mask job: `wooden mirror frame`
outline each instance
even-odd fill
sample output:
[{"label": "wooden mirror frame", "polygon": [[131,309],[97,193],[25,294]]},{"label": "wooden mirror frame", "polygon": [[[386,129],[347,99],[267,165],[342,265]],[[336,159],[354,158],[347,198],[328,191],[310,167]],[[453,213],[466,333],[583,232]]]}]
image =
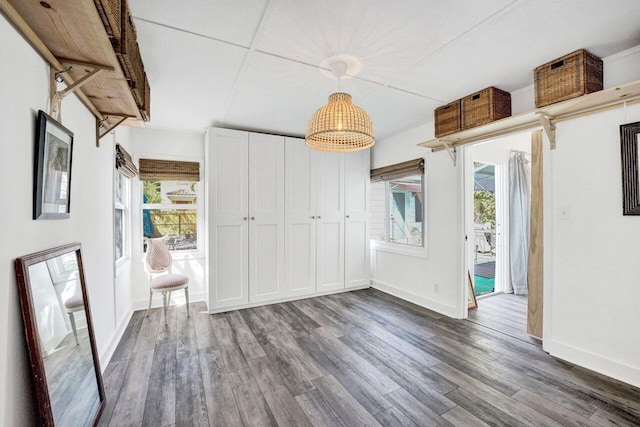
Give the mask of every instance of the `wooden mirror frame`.
[{"label": "wooden mirror frame", "polygon": [[640,161],[638,157],[639,153],[639,149],[640,122],[620,125],[621,156],[622,166],[623,215],[640,215],[640,184],[639,165]]},{"label": "wooden mirror frame", "polygon": [[16,259],[15,266],[26,339],[31,363],[36,397],[39,409],[39,426],[55,426],[45,368],[44,361],[35,312],[29,274],[29,267],[35,264],[49,260],[68,253],[75,252],[78,266],[78,271],[84,304],[89,338],[96,378],[99,398],[100,402],[93,417],[92,426],[96,426],[105,405],[105,393],[95,340],[88,295],[86,288],[80,243],[72,243],[66,245],[27,255]]}]

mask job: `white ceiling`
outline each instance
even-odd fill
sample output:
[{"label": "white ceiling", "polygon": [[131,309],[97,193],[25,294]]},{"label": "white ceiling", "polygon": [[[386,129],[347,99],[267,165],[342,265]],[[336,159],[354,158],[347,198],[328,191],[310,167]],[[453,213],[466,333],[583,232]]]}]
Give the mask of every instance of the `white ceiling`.
[{"label": "white ceiling", "polygon": [[579,48],[585,48],[601,58],[640,44],[640,0],[256,0],[129,0],[138,35],[138,40],[152,90],[150,128],[201,132],[211,125],[291,135],[303,136],[309,116],[325,102],[329,94],[338,90],[338,81],[321,74],[319,66],[325,58],[340,54],[354,55],[362,62],[362,69],[356,77],[341,79],[341,90],[352,94],[355,103],[370,113],[378,139],[430,120],[436,107],[488,86],[513,91],[533,83],[533,68]]}]

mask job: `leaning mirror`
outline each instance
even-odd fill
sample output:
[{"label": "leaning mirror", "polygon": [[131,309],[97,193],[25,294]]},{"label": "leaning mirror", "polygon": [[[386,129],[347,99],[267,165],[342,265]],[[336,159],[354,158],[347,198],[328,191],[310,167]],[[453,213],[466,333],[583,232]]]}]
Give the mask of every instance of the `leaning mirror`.
[{"label": "leaning mirror", "polygon": [[105,402],[105,395],[96,347],[89,304],[87,296],[80,244],[74,243],[15,259],[16,272],[27,342],[32,368],[41,426],[96,426]]},{"label": "leaning mirror", "polygon": [[640,158],[640,151],[639,147],[640,143],[640,121],[634,123],[626,124],[620,126],[621,151],[622,175],[623,205],[623,215],[640,215],[640,176],[639,172]]}]

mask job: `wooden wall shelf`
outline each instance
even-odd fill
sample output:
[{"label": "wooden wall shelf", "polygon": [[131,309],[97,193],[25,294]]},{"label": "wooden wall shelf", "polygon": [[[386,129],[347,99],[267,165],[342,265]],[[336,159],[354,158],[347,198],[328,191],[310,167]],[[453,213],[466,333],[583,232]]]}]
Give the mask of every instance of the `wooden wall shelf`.
[{"label": "wooden wall shelf", "polygon": [[555,148],[555,123],[617,107],[625,103],[640,102],[640,80],[592,93],[576,98],[540,108],[452,134],[420,143],[416,145],[437,151],[448,149],[454,152],[455,148],[466,144],[488,139],[536,127],[542,126],[550,140],[552,148]]},{"label": "wooden wall shelf", "polygon": [[50,65],[56,71],[71,70],[60,74],[69,87],[97,68],[104,68],[101,72],[74,92],[96,117],[97,122],[104,125],[103,130],[97,129],[97,138],[104,136],[104,130],[114,128],[121,122],[126,126],[144,127],[143,118],[132,94],[93,0],[47,0],[47,2],[16,0],[0,0],[0,10],[16,28],[32,45],[35,49]]}]

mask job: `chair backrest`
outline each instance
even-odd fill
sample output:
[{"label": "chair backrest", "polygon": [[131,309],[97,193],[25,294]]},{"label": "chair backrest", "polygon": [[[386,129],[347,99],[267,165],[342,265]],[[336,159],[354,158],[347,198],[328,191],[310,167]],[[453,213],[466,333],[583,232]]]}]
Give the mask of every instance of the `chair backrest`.
[{"label": "chair backrest", "polygon": [[149,272],[154,273],[171,270],[172,259],[171,255],[164,241],[164,237],[160,237],[158,238],[145,238],[147,245],[146,264]]}]

